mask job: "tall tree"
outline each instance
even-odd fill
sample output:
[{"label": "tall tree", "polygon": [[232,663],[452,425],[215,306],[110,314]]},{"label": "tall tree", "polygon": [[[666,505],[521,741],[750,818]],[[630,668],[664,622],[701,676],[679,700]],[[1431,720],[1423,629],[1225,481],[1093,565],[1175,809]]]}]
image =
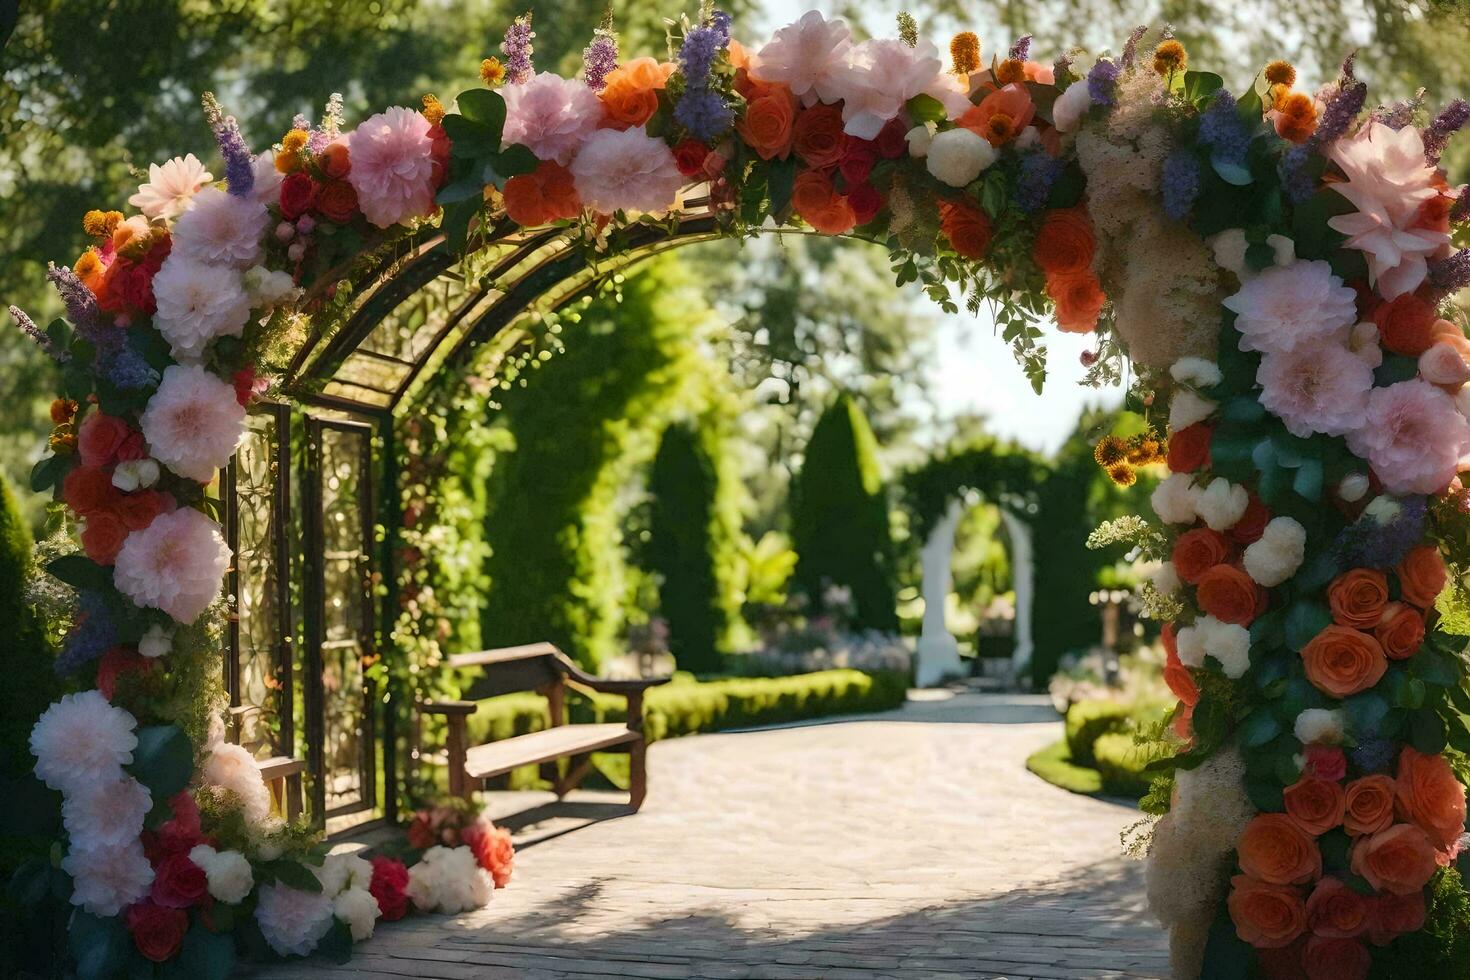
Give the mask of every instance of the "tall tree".
[{"label": "tall tree", "polygon": [[822,608],[824,592],[832,585],[851,589],[855,612],[853,626],[894,632],[898,624],[887,496],[879,470],[876,439],[855,399],[844,391],[817,422],[792,491],[791,539],[798,556],[794,580],[815,608]]}]

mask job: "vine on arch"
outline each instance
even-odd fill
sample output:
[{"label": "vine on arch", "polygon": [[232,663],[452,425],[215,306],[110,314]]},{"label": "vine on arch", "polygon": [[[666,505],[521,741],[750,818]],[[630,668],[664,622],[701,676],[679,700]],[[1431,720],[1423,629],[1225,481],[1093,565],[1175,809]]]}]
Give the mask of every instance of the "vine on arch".
[{"label": "vine on arch", "polygon": [[[1173,555],[1156,585],[1180,599],[1168,676],[1179,697],[1176,805],[1154,835],[1150,877],[1158,912],[1172,928],[1178,974],[1196,974],[1204,958],[1226,973],[1393,975],[1407,955],[1447,957],[1460,938],[1438,925],[1464,867],[1465,792],[1451,752],[1470,749],[1463,638],[1463,573],[1470,565],[1470,500],[1456,473],[1470,445],[1470,345],[1450,296],[1470,282],[1470,251],[1456,251],[1470,202],[1437,166],[1446,141],[1470,116],[1463,100],[1430,117],[1420,102],[1372,108],[1349,60],[1337,81],[1312,94],[1278,61],[1234,97],[1167,35],[1145,51],[1140,29],[1116,57],[1031,61],[1029,36],[983,62],[974,34],[955,36],[948,61],[902,17],[899,38],[855,42],[845,23],[809,12],[758,50],[734,42],[727,15],[710,11],[674,32],[669,60],[620,59],[610,30],[596,35],[581,79],[534,72],[531,23],[519,19],[454,113],[430,95],[419,110],[395,106],[348,130],[333,106],[319,126],[299,117],[277,146],[256,156],[211,97],[205,109],[223,158],[223,182],[192,155],[157,166],[129,202],[139,213],[90,211],[84,222],[96,245],[52,277],[69,313],[45,329],[11,313],[58,362],[63,381],[50,448],[32,478],[80,524],[80,547],[47,567],[77,593],[58,667],[86,688],[52,705],[32,732],[37,774],[67,798],[64,858],[30,872],[77,907],[70,929],[77,966],[90,976],[149,974],[159,962],[220,978],[246,935],[291,955],[369,935],[380,912],[403,910],[402,885],[351,863],[320,866],[309,832],[276,820],[253,759],[220,739],[215,656],[223,614],[219,585],[230,560],[207,487],[240,440],[246,404],[280,385],[268,369],[299,343],[314,316],[330,320],[347,305],[355,261],[432,222],[457,247],[502,231],[556,224],[594,262],[650,228],[676,230],[681,201],[707,194],[722,235],[786,224],[887,242],[899,284],[916,280],[941,304],[995,305],[999,329],[1038,388],[1044,373],[1043,316],[1099,339],[1089,358],[1099,378],[1116,376],[1126,353],[1160,410],[1167,399],[1171,475],[1152,497]],[[408,891],[422,907],[465,907],[489,895],[483,871],[446,853],[415,867]]]}]

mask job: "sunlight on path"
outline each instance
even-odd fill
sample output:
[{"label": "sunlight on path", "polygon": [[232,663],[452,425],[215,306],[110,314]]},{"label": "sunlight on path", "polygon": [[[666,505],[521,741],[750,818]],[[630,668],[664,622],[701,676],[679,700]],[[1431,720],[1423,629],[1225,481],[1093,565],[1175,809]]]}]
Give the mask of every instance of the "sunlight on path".
[{"label": "sunlight on path", "polygon": [[[779,729],[700,736],[657,743],[650,751],[650,795],[643,811],[538,842],[518,853],[514,882],[485,909],[456,918],[420,917],[386,926],[341,969],[324,964],[258,971],[258,980],[316,976],[469,978],[714,977],[829,978],[927,977],[1094,978],[1114,976],[1160,977],[1168,973],[1164,936],[1143,910],[1142,865],[1119,856],[1118,832],[1138,817],[1131,808],[1067,794],[1025,771],[1025,756],[1058,736],[1059,723],[1042,696],[964,695],[949,700],[919,702],[885,715]],[[595,811],[599,794],[581,794],[582,810]],[[517,794],[510,804],[522,809],[540,798]],[[491,812],[505,811],[507,794],[495,794]]]}]

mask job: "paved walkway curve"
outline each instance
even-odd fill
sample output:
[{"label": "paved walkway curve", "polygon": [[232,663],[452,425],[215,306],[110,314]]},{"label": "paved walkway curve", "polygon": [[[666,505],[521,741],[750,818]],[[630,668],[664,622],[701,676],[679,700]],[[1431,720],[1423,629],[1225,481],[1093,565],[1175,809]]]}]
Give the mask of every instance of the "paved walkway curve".
[{"label": "paved walkway curve", "polygon": [[381,927],[344,968],[313,962],[256,971],[257,980],[346,977],[374,980],[413,977],[447,980],[638,977],[657,978],[1049,978],[1166,977],[1165,937],[1144,911],[1141,864],[1121,856],[1118,832],[1139,817],[1132,808],[1070,794],[1045,784],[1024,769],[1025,756],[1059,736],[1059,724],[1043,697],[967,694],[944,701],[913,702],[889,714],[777,729],[700,736],[658,743],[650,749],[650,795],[642,812],[539,841],[518,852],[514,879],[487,908],[458,917],[420,916]]}]

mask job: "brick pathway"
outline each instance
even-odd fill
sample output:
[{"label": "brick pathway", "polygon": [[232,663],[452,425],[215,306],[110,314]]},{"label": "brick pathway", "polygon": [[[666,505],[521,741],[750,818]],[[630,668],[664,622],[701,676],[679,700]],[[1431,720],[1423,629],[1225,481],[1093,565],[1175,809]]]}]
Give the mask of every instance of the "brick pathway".
[{"label": "brick pathway", "polygon": [[[341,969],[317,962],[256,972],[257,980],[309,977],[570,980],[613,977],[682,978],[1059,978],[1162,977],[1168,973],[1164,937],[1143,909],[1141,865],[1120,856],[1118,832],[1138,817],[1133,809],[1055,790],[1024,770],[1024,757],[1057,736],[1060,725],[1042,697],[967,694],[945,701],[913,702],[892,714],[781,729],[699,736],[658,743],[650,749],[650,796],[641,814],[599,821],[563,836],[567,816],[522,829],[514,881],[485,909],[458,917],[420,916],[385,926]],[[580,794],[573,815],[616,811],[594,794]],[[496,794],[491,809],[504,810],[509,794]]]}]

